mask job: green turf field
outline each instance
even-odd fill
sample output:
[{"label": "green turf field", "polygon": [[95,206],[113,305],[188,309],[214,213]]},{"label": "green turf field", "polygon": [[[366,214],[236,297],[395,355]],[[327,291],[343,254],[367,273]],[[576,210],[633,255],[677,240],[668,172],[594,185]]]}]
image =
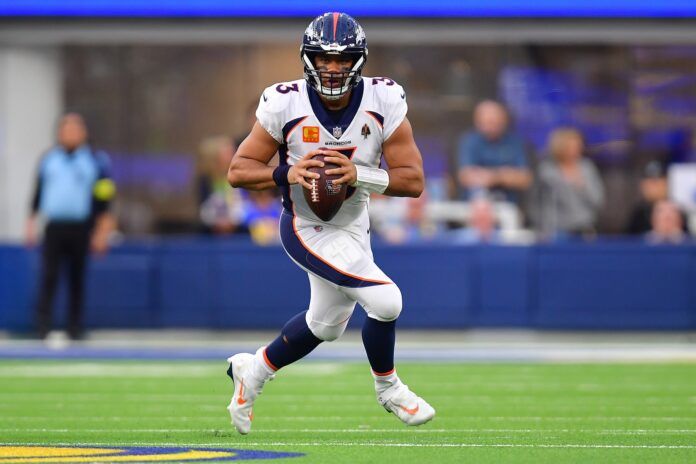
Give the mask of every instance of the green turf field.
[{"label": "green turf field", "polygon": [[[12,361],[0,361],[0,441],[3,445],[32,444],[217,447],[305,453],[303,457],[282,459],[274,462],[323,463],[533,463],[589,462],[634,463],[675,463],[696,462],[696,364],[402,364],[397,367],[404,381],[438,410],[434,421],[418,428],[407,428],[377,405],[369,372],[365,364],[303,362],[285,369],[267,387],[255,406],[254,429],[245,437],[233,431],[226,408],[233,387],[225,375],[226,363],[163,361]],[[0,446],[0,463],[18,462],[4,457]]]}]

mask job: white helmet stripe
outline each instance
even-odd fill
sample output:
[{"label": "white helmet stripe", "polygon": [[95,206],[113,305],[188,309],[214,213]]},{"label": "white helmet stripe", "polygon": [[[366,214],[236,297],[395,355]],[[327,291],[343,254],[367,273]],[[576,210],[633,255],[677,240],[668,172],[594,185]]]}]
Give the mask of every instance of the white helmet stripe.
[{"label": "white helmet stripe", "polygon": [[303,53],[302,56],[302,58],[305,64],[309,69],[313,71],[316,69],[313,64],[307,53]]},{"label": "white helmet stripe", "polygon": [[364,60],[364,56],[361,55],[354,66],[353,65],[352,71],[357,71],[362,67]]}]

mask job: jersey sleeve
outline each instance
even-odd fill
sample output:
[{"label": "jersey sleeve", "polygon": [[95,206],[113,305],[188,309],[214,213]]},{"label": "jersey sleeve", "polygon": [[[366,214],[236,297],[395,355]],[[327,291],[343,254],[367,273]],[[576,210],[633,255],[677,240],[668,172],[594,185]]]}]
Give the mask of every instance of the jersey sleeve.
[{"label": "jersey sleeve", "polygon": [[279,85],[274,84],[264,90],[259,100],[259,104],[256,111],[256,117],[260,125],[280,144],[284,143],[282,130],[285,113],[289,103],[289,97],[276,89]]},{"label": "jersey sleeve", "polygon": [[390,79],[384,78],[378,78],[382,81],[377,84],[376,92],[378,97],[381,101],[381,105],[383,109],[384,118],[383,133],[384,140],[387,140],[401,124],[405,118],[408,109],[405,92],[402,86]]}]

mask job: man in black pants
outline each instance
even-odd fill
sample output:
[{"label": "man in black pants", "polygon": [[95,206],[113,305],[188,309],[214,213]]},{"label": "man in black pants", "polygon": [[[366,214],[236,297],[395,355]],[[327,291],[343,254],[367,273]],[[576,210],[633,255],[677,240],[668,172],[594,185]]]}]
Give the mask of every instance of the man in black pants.
[{"label": "man in black pants", "polygon": [[46,220],[44,238],[40,292],[37,305],[36,323],[39,337],[45,339],[52,325],[51,310],[62,264],[67,264],[69,281],[69,311],[68,334],[73,340],[83,338],[82,308],[83,304],[83,288],[86,260],[90,246],[93,252],[101,254],[107,251],[107,239],[114,222],[108,210],[116,189],[109,175],[109,159],[105,153],[94,151],[87,143],[87,130],[82,116],[76,113],[67,113],[60,118],[57,132],[58,143],[45,154],[39,165],[37,182],[26,233],[28,245],[36,244],[36,221],[39,214]]}]

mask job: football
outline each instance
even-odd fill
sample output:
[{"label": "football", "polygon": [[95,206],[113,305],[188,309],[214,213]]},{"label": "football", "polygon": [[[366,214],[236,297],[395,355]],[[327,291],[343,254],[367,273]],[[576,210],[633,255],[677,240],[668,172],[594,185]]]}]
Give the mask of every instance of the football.
[{"label": "football", "polygon": [[[338,165],[331,163],[325,163],[324,167],[311,167],[308,171],[320,174],[319,179],[310,179],[311,189],[303,188],[304,196],[312,211],[323,221],[329,221],[336,215],[346,197],[347,191],[347,184],[334,185],[333,181],[341,177],[340,175],[327,175],[326,170],[337,168]],[[318,154],[312,158],[323,161],[326,155]]]}]

